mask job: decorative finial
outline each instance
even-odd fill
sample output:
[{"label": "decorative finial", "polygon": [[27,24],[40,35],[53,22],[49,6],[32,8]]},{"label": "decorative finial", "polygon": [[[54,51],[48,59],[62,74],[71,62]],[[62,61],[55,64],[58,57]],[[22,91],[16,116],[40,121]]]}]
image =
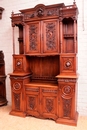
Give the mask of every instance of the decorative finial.
[{"label": "decorative finial", "polygon": [[75,0],[73,2],[74,6],[76,4]]},{"label": "decorative finial", "polygon": [[14,14],[14,12],[12,10],[11,16],[15,15]]},{"label": "decorative finial", "polygon": [[0,19],[2,19],[2,13],[4,9],[5,8],[0,7]]}]

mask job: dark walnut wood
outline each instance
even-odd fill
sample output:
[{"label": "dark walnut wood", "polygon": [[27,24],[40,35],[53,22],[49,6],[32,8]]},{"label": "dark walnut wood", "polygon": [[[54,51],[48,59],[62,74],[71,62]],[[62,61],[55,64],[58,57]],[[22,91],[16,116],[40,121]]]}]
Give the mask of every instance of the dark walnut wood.
[{"label": "dark walnut wood", "polygon": [[[17,14],[12,13],[11,17],[13,30],[13,72],[9,74],[10,76],[11,83],[12,105],[12,109],[10,114],[24,117],[27,116],[34,116],[38,118],[45,119],[45,118],[49,119],[49,118],[54,120],[58,123],[73,125],[77,125],[77,120],[78,114],[76,109],[77,99],[77,78],[78,80],[77,71],[77,21],[78,9],[74,1],[73,5],[65,6],[64,3],[46,6],[42,4],[37,5],[33,8],[22,10]],[[19,45],[19,54],[15,54],[14,30],[14,28],[16,25],[19,29],[19,39],[18,37]]]},{"label": "dark walnut wood", "polygon": [[7,105],[6,94],[6,86],[5,82],[6,78],[5,71],[5,67],[4,56],[3,51],[0,51],[0,106]]}]

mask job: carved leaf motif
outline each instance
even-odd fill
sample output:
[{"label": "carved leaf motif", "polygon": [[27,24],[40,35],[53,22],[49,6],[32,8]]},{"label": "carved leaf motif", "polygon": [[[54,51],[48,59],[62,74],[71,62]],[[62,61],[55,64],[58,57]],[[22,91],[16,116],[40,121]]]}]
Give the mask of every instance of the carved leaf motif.
[{"label": "carved leaf motif", "polygon": [[37,26],[33,25],[30,25],[29,32],[30,44],[29,43],[30,49],[31,50],[35,50],[33,51],[37,50],[37,28],[38,30]]},{"label": "carved leaf motif", "polygon": [[64,117],[70,117],[71,111],[71,105],[72,99],[63,99],[63,113]]},{"label": "carved leaf motif", "polygon": [[53,109],[53,99],[46,99],[46,106],[47,112],[51,112]]},{"label": "carved leaf motif", "polygon": [[16,110],[20,110],[20,94],[18,94],[14,93],[14,98],[15,108]]},{"label": "carved leaf motif", "polygon": [[28,99],[30,109],[32,109],[32,111],[35,107],[35,97],[29,97],[29,101]]},{"label": "carved leaf motif", "polygon": [[56,27],[54,23],[47,23],[46,28],[46,42],[47,50],[54,50],[56,47],[55,39],[56,33],[55,35],[56,31],[55,33]]}]

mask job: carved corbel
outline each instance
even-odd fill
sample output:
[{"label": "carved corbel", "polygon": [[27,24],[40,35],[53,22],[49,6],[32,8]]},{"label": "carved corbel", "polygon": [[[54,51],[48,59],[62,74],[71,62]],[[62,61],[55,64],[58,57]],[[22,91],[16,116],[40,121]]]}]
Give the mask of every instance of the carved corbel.
[{"label": "carved corbel", "polygon": [[5,8],[0,7],[0,19],[2,19],[2,13],[4,9]]}]

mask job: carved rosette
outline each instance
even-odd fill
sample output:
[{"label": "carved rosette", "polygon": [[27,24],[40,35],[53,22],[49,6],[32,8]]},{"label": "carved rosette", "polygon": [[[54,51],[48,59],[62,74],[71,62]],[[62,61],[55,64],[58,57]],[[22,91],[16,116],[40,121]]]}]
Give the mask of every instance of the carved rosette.
[{"label": "carved rosette", "polygon": [[56,43],[55,39],[56,33],[56,27],[54,23],[47,23],[46,28],[46,42],[47,50],[54,50],[56,47]]},{"label": "carved rosette", "polygon": [[46,108],[47,112],[52,112],[54,104],[53,103],[53,99],[46,99]]},{"label": "carved rosette", "polygon": [[13,85],[13,91],[17,91],[21,89],[21,84],[19,82],[15,82]]},{"label": "carved rosette", "polygon": [[32,52],[32,50],[35,51],[37,50],[37,45],[38,47],[37,42],[37,37],[38,27],[35,25],[30,25],[29,30],[29,38],[30,36],[29,43],[30,41],[29,47]]},{"label": "carved rosette", "polygon": [[62,92],[63,94],[68,96],[72,94],[73,90],[71,86],[69,85],[67,85],[62,88]]},{"label": "carved rosette", "polygon": [[70,60],[66,60],[68,61],[65,61],[64,66],[66,69],[70,69],[72,66],[72,62]]},{"label": "carved rosette", "polygon": [[23,63],[22,59],[16,59],[16,69],[20,69],[18,70],[22,69],[23,65]]}]

